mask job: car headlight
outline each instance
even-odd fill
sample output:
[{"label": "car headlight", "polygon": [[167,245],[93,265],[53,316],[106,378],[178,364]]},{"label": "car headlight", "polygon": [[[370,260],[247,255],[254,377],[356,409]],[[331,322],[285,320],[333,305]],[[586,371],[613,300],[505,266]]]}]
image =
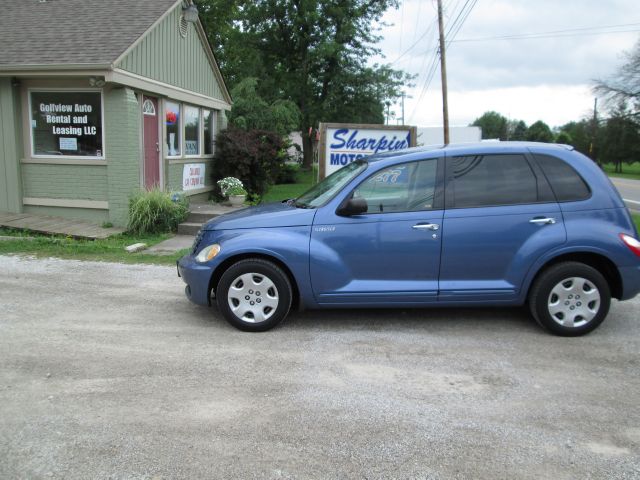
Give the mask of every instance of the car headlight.
[{"label": "car headlight", "polygon": [[204,248],[196,255],[195,260],[200,263],[204,263],[212,259],[220,252],[221,248],[219,244],[213,244]]}]

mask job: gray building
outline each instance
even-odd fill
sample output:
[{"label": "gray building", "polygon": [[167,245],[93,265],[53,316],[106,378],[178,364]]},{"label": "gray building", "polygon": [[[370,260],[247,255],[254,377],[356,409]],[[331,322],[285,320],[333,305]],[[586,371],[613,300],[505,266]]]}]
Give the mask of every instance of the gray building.
[{"label": "gray building", "polygon": [[2,45],[0,52],[0,211],[51,215],[126,225],[128,198],[137,189],[157,186],[166,191],[180,191],[193,198],[206,198],[213,187],[210,182],[215,135],[226,123],[225,111],[230,110],[231,100],[192,0],[0,0],[3,14],[0,18]]}]

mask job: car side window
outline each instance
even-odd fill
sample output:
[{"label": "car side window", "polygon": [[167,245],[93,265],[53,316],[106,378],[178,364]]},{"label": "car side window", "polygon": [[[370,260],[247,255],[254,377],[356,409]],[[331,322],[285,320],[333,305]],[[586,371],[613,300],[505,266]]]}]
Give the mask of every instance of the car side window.
[{"label": "car side window", "polygon": [[562,160],[554,156],[539,154],[534,154],[535,159],[542,169],[549,182],[558,201],[562,202],[583,200],[590,197],[591,192],[585,181],[582,178],[571,166]]},{"label": "car side window", "polygon": [[433,209],[437,172],[437,158],[397,165],[383,170],[374,174],[358,186],[354,192],[354,197],[366,199],[368,206],[367,213],[386,213],[427,210]]},{"label": "car side window", "polygon": [[449,181],[446,194],[452,196],[448,203],[454,208],[466,208],[488,206],[512,205],[553,201],[551,193],[545,179],[536,176],[524,155],[504,154],[506,155],[481,155],[450,158],[448,162],[448,174]]}]

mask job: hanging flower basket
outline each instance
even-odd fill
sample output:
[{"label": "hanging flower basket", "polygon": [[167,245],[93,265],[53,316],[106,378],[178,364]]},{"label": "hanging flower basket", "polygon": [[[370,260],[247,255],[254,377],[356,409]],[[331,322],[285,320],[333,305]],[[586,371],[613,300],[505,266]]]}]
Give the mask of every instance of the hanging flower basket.
[{"label": "hanging flower basket", "polygon": [[178,118],[176,113],[171,111],[170,111],[166,113],[166,121],[167,125],[173,125],[176,123],[177,119]]}]

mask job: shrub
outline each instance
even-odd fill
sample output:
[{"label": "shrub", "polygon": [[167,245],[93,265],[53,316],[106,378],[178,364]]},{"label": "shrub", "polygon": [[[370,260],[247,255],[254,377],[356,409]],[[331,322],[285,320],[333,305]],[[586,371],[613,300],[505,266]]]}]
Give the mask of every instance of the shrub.
[{"label": "shrub", "polygon": [[276,184],[292,184],[296,183],[297,179],[297,174],[299,170],[299,165],[295,164],[284,164],[281,168],[276,179]]},{"label": "shrub", "polygon": [[266,191],[269,185],[274,183],[287,157],[285,143],[279,135],[275,133],[261,130],[245,130],[230,128],[219,133],[216,140],[215,166],[213,170],[214,181],[231,176],[238,178],[251,196],[262,196]]},{"label": "shrub", "polygon": [[185,196],[179,195],[174,195],[175,200],[172,200],[172,195],[155,188],[149,191],[139,191],[130,198],[129,203],[129,219],[128,228],[129,232],[136,234],[157,233],[163,233],[177,230],[178,224],[185,220],[188,214],[188,200]]}]

